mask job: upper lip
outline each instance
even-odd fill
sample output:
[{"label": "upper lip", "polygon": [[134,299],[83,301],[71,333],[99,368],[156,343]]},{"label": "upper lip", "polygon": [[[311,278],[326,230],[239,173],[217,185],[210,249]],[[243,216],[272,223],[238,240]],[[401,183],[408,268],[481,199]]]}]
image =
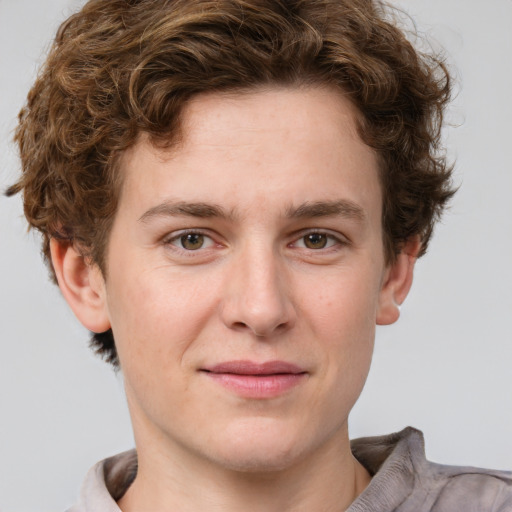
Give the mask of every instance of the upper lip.
[{"label": "upper lip", "polygon": [[294,364],[288,362],[276,360],[259,363],[246,360],[235,360],[233,361],[228,361],[202,368],[203,371],[220,374],[225,373],[243,375],[264,375],[287,374],[298,374],[305,373],[304,369]]}]

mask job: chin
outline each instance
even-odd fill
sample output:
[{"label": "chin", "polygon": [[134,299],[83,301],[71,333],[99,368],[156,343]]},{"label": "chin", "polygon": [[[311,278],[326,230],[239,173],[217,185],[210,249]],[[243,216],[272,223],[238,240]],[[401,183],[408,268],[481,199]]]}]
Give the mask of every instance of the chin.
[{"label": "chin", "polygon": [[273,473],[287,470],[297,463],[298,454],[291,450],[289,451],[276,450],[272,447],[267,446],[264,448],[252,449],[248,449],[242,452],[222,453],[215,461],[226,469],[237,472],[254,474]]},{"label": "chin", "polygon": [[247,425],[237,425],[238,428],[229,428],[224,431],[225,436],[220,442],[217,451],[210,445],[210,457],[223,467],[234,471],[248,473],[266,473],[286,470],[299,462],[313,447],[310,442],[288,429],[280,428],[274,424],[259,423],[250,427]]}]

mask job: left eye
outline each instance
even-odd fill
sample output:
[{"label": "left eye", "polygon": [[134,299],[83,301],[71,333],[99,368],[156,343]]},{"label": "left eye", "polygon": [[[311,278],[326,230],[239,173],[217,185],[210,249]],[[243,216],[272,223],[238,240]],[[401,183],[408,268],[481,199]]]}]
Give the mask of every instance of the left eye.
[{"label": "left eye", "polygon": [[323,233],[318,233],[310,233],[302,237],[294,244],[298,247],[316,250],[320,249],[324,249],[335,245],[340,242],[333,236]]},{"label": "left eye", "polygon": [[181,249],[189,251],[194,251],[210,247],[214,245],[213,240],[209,237],[201,233],[195,232],[190,232],[178,236],[170,240],[169,243]]}]

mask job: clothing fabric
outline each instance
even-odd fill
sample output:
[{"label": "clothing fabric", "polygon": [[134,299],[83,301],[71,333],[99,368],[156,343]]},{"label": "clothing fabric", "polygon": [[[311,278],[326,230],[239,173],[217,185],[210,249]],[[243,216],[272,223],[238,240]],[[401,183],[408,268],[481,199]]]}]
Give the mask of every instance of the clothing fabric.
[{"label": "clothing fabric", "polygon": [[[351,448],[354,455],[373,477],[370,484],[345,512],[512,512],[512,472],[442,465],[429,462],[425,457],[423,434],[418,430],[408,427],[400,432],[384,436],[362,438],[351,441]],[[133,450],[104,460],[95,465],[88,473],[82,487],[78,504],[72,507],[68,512],[121,512],[115,501],[120,499],[134,480],[137,470],[137,453]]]}]

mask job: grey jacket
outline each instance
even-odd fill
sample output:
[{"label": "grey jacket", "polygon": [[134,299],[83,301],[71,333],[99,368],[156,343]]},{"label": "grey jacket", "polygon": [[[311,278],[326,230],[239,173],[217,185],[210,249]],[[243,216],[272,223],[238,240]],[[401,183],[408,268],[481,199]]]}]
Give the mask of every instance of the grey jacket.
[{"label": "grey jacket", "polygon": [[[417,430],[409,427],[400,432],[384,436],[357,439],[351,442],[352,452],[373,477],[367,488],[350,506],[347,512],[512,512],[512,472],[487,470],[470,467],[445,466],[429,462],[425,458],[423,434]],[[68,512],[121,512],[116,503],[136,477],[137,465],[136,451],[132,450],[99,462],[89,471],[83,484],[78,504],[72,507]]]}]

